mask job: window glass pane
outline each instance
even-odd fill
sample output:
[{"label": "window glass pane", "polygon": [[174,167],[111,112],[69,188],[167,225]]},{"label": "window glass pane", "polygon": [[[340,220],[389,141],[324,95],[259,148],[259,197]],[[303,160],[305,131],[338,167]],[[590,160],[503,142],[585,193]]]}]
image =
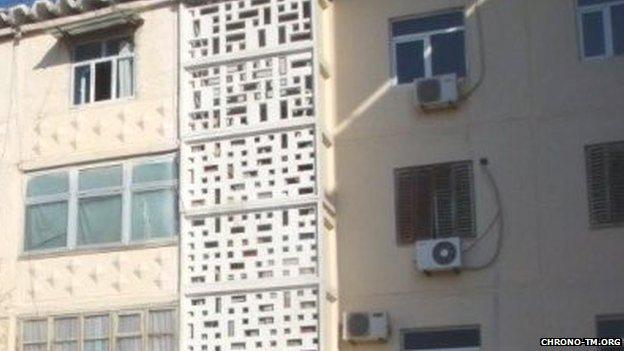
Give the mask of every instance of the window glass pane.
[{"label": "window glass pane", "polygon": [[126,334],[139,333],[141,330],[141,318],[140,314],[133,314],[131,315],[120,315],[118,318],[118,330],[117,330],[119,334]]},{"label": "window glass pane", "polygon": [[109,333],[109,326],[110,324],[108,315],[104,315],[100,316],[93,316],[85,317],[84,322],[84,337],[89,339],[100,338],[107,338]]},{"label": "window glass pane", "polygon": [[172,237],[177,232],[176,209],[176,196],[173,189],[155,191],[137,192],[133,194],[132,203],[132,240],[143,240],[153,238]]},{"label": "window glass pane", "polygon": [[424,350],[449,349],[475,347],[479,347],[481,343],[479,329],[473,329],[440,330],[430,331],[416,331],[405,333],[403,342],[404,350],[408,351],[413,350]]},{"label": "window glass pane", "polygon": [[149,332],[152,333],[161,334],[174,333],[175,327],[175,318],[173,310],[167,310],[163,311],[150,311],[149,316]]},{"label": "window glass pane", "polygon": [[84,322],[84,351],[108,351],[109,343],[109,318],[106,314],[101,316],[95,316],[85,317]]},{"label": "window glass pane", "polygon": [[23,350],[26,351],[46,351],[47,349],[47,344],[43,343],[44,344],[34,344],[24,345]]},{"label": "window glass pane", "polygon": [[134,61],[132,57],[125,58],[117,60],[117,73],[116,92],[118,98],[128,97],[133,95],[134,87]]},{"label": "window glass pane", "polygon": [[79,176],[79,189],[84,190],[102,188],[116,187],[122,185],[123,169],[121,165],[117,165],[119,166],[104,167],[81,170]]},{"label": "window glass pane", "polygon": [[614,55],[620,55],[624,54],[624,4],[619,5],[611,7],[612,23],[613,47]]},{"label": "window glass pane", "polygon": [[77,341],[79,332],[78,331],[78,322],[77,318],[64,318],[60,319],[54,319],[54,338],[53,351],[73,351],[78,350],[78,343]]},{"label": "window glass pane", "polygon": [[47,320],[36,320],[32,321],[25,321],[23,324],[23,343],[43,342],[47,342]]},{"label": "window glass pane", "polygon": [[392,32],[393,36],[400,36],[402,35],[420,33],[430,31],[441,30],[461,26],[463,26],[464,22],[464,14],[460,11],[447,13],[432,16],[403,20],[392,23]]},{"label": "window glass pane", "polygon": [[26,251],[65,247],[67,239],[67,210],[68,206],[66,201],[61,202],[49,203],[28,206],[26,210],[25,250]]},{"label": "window glass pane", "polygon": [[613,0],[578,0],[579,6],[585,6],[592,5],[603,4],[615,1]]},{"label": "window glass pane", "polygon": [[127,38],[119,39],[108,41],[106,44],[106,56],[125,55],[131,54],[133,51],[133,45],[131,41]]},{"label": "window glass pane", "polygon": [[582,15],[583,31],[584,55],[587,57],[605,55],[605,42],[603,20],[603,16],[601,11],[596,12],[586,13]]},{"label": "window glass pane", "polygon": [[57,172],[33,177],[28,181],[27,192],[27,196],[37,196],[55,194],[62,194],[68,192],[68,176],[67,172]]},{"label": "window glass pane", "polygon": [[78,226],[77,241],[78,245],[84,245],[104,243],[121,242],[122,199],[120,195],[116,196],[83,198],[79,200],[78,217]]},{"label": "window glass pane", "polygon": [[147,182],[162,181],[173,180],[177,179],[177,170],[176,163],[172,161],[166,161],[168,162],[148,163],[138,165],[133,168],[133,184]]},{"label": "window glass pane", "polygon": [[94,43],[90,43],[77,46],[74,53],[74,58],[75,62],[99,58],[101,57],[101,42],[96,42]]},{"label": "window glass pane", "polygon": [[425,73],[424,58],[424,45],[423,41],[411,41],[413,42],[397,43],[396,46],[396,72],[399,84],[410,83],[416,78],[424,77]]},{"label": "window glass pane", "polygon": [[[624,319],[612,319],[611,318],[607,319],[597,320],[597,337],[604,338],[624,338]],[[599,349],[601,351],[619,351],[624,350],[624,347],[604,347]]]},{"label": "window glass pane", "polygon": [[112,61],[106,61],[95,64],[95,101],[99,101],[111,99],[112,95]]},{"label": "window glass pane", "polygon": [[130,338],[126,337],[124,338],[118,338],[117,341],[117,351],[141,351],[142,347],[141,337],[134,337]]},{"label": "window glass pane", "polygon": [[54,341],[69,341],[78,339],[78,322],[77,318],[62,318],[54,320]]},{"label": "window glass pane", "polygon": [[91,69],[89,65],[81,66],[75,67],[74,72],[74,103],[76,105],[90,102],[91,98]]},{"label": "window glass pane", "polygon": [[432,70],[434,76],[445,74],[456,73],[458,77],[464,77],[466,73],[465,57],[464,34],[463,30],[451,33],[439,34],[431,36],[432,56]]}]

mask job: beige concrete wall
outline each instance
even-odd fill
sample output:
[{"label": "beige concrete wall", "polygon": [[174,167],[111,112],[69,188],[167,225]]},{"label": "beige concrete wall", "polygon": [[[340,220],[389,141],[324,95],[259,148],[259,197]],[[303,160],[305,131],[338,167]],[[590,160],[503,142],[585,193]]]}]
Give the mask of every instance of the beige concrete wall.
[{"label": "beige concrete wall", "polygon": [[[137,77],[135,98],[122,101],[112,101],[77,107],[71,105],[69,46],[44,32],[25,32],[21,39],[0,38],[0,76],[4,80],[0,87],[0,127],[2,159],[0,178],[5,186],[1,189],[3,202],[0,208],[0,236],[2,240],[0,247],[0,349],[14,350],[16,321],[19,317],[128,308],[137,306],[170,304],[177,301],[178,269],[178,249],[174,239],[161,247],[118,248],[111,251],[79,252],[32,258],[22,257],[20,250],[23,239],[24,193],[28,172],[42,167],[51,168],[82,162],[95,162],[116,157],[123,158],[156,152],[175,151],[177,144],[177,50],[177,14],[172,4],[148,9],[139,13],[144,22],[134,33]],[[9,83],[12,71],[14,75],[14,86]],[[146,1],[138,1],[137,6],[144,6]]]},{"label": "beige concrete wall", "polygon": [[[540,336],[595,336],[595,315],[624,313],[623,228],[589,230],[583,146],[589,143],[624,139],[623,100],[619,97],[624,79],[624,61],[622,57],[596,62],[584,62],[579,59],[574,0],[544,1],[480,0],[484,35],[485,73],[481,87],[455,110],[425,115],[412,106],[411,86],[394,86],[390,79],[389,18],[473,5],[473,1],[405,0],[339,0],[335,2],[335,122],[332,128],[335,146],[338,261],[341,311],[360,310],[386,310],[390,313],[393,331],[389,343],[367,345],[341,344],[341,350],[399,350],[399,329],[480,324],[484,350],[535,350]],[[412,248],[397,246],[395,238],[393,168],[467,159],[474,160],[475,176],[477,232],[481,233],[496,211],[492,190],[477,160],[486,156],[501,191],[505,219],[501,255],[489,269],[428,277],[416,271],[411,262]],[[477,23],[472,11],[467,19],[468,86],[478,81],[481,74]],[[485,262],[494,252],[495,232],[464,257],[470,266]]]}]

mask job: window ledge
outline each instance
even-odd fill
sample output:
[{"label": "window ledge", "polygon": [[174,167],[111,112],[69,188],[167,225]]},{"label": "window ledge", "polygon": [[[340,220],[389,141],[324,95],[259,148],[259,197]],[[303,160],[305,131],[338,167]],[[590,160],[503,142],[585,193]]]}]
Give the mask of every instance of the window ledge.
[{"label": "window ledge", "polygon": [[104,253],[135,250],[156,248],[163,247],[177,246],[178,242],[178,236],[164,240],[140,242],[128,244],[129,245],[118,244],[102,246],[71,249],[63,248],[63,249],[32,252],[22,252],[18,259],[20,261],[42,259],[69,256],[73,256]]}]

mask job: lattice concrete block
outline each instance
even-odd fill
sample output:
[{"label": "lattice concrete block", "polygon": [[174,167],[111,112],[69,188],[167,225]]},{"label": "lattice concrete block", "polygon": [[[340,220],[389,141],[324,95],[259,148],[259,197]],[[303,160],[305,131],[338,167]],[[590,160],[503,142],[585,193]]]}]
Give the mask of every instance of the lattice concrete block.
[{"label": "lattice concrete block", "polygon": [[221,0],[200,2],[196,5],[189,4],[183,14],[182,27],[182,36],[185,40],[182,45],[183,52],[188,60],[205,58],[209,56],[238,53],[244,51],[256,50],[312,41],[312,27],[311,0],[241,0],[235,1]]},{"label": "lattice concrete block", "polygon": [[209,141],[183,145],[181,153],[184,172],[181,177],[181,192],[186,209],[190,209],[205,206],[232,205],[243,205],[251,201],[258,201],[284,199],[294,199],[315,194],[316,188],[315,130],[311,127],[307,128],[267,133],[259,135],[242,136],[231,139]]},{"label": "lattice concrete block", "polygon": [[307,277],[316,277],[318,272],[317,257],[317,212],[314,205],[295,208],[270,210],[191,219],[184,223],[183,247],[184,251],[183,266],[186,273],[186,283],[190,286],[209,289],[215,283],[237,281],[265,281],[276,278]]},{"label": "lattice concrete block", "polygon": [[303,288],[237,293],[219,296],[186,297],[183,301],[184,319],[187,323],[185,331],[187,335],[182,335],[185,351],[273,350],[288,351],[314,351],[319,349],[319,308],[318,289],[314,287],[301,287]]},{"label": "lattice concrete block", "polygon": [[184,133],[194,133],[227,129],[259,126],[280,122],[312,120],[314,116],[312,52],[302,52],[288,55],[281,55],[194,69],[187,73],[186,105],[185,122],[183,123]]}]

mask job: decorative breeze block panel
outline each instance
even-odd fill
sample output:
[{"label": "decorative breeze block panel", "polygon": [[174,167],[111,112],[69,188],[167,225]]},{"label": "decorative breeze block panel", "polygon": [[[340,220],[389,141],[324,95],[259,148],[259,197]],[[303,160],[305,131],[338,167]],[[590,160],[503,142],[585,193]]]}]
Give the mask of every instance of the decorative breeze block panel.
[{"label": "decorative breeze block panel", "polygon": [[226,54],[231,54],[304,42],[312,42],[312,27],[311,0],[239,0],[235,1],[221,0],[210,0],[201,2],[197,5],[188,5],[183,24],[183,37],[187,39],[185,53],[188,59],[197,59]]},{"label": "decorative breeze block panel", "polygon": [[186,344],[186,351],[213,351],[248,350],[313,351],[318,350],[319,329],[318,314],[318,289],[314,287],[240,293],[215,296],[189,297],[185,298],[187,304],[184,318],[189,328],[189,337],[182,336]]},{"label": "decorative breeze block panel", "polygon": [[317,277],[317,212],[314,205],[305,207],[226,215],[188,220],[183,243],[185,255],[184,265],[189,279],[186,283],[193,286],[210,288],[210,284],[222,282],[261,280],[294,277]]},{"label": "decorative breeze block panel", "polygon": [[283,55],[194,69],[189,72],[189,96],[185,100],[192,102],[186,105],[190,108],[185,125],[185,133],[192,133],[264,125],[283,121],[310,120],[314,117],[312,52],[303,52],[294,54]]},{"label": "decorative breeze block panel", "polygon": [[281,199],[291,199],[316,193],[315,129],[308,128],[267,133],[258,135],[242,136],[231,139],[217,140],[184,145],[182,149],[184,173],[181,181],[185,205],[188,208],[198,208],[204,206],[234,205],[257,201]]}]

